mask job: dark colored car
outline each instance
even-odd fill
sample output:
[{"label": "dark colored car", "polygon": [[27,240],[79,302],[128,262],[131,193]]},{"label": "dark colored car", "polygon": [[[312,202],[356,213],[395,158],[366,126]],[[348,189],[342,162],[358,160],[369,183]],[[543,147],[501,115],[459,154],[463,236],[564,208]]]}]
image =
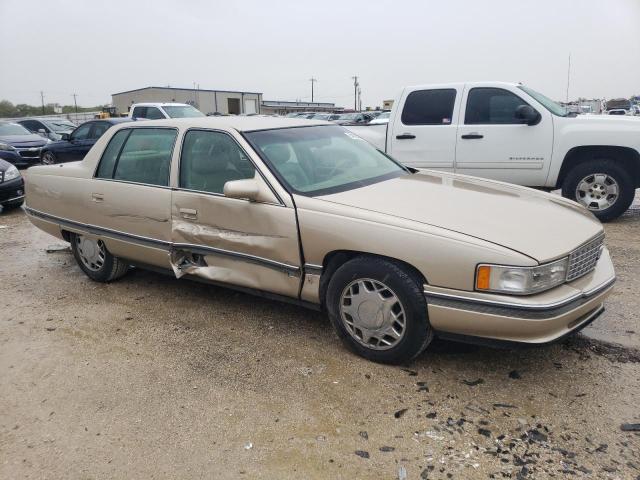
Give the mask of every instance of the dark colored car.
[{"label": "dark colored car", "polygon": [[77,126],[70,121],[63,118],[27,118],[27,119],[15,121],[29,130],[30,132],[38,134],[53,141],[60,140],[64,133],[71,133]]},{"label": "dark colored car", "polygon": [[16,167],[7,161],[0,159],[0,205],[4,211],[5,210],[20,207],[24,201],[24,181],[20,173]]},{"label": "dark colored car", "polygon": [[51,142],[39,135],[31,133],[24,127],[16,123],[0,121],[0,158],[14,165],[23,167],[39,163],[41,154],[42,147]]},{"label": "dark colored car", "polygon": [[82,160],[99,138],[113,125],[120,123],[131,121],[129,118],[111,118],[107,119],[93,120],[82,124],[69,134],[63,134],[61,140],[47,144],[42,150],[42,154],[41,158],[43,164],[51,164]]}]

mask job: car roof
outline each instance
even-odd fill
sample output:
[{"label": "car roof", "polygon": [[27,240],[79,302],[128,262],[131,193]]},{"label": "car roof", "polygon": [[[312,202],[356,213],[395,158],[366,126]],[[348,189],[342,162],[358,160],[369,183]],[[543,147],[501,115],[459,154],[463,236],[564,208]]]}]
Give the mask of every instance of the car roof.
[{"label": "car roof", "polygon": [[147,125],[170,126],[189,128],[212,128],[233,129],[239,131],[250,131],[283,128],[287,128],[318,125],[327,125],[336,126],[333,123],[321,120],[301,119],[289,117],[235,116],[211,116],[209,117],[177,118],[173,119],[151,120],[139,120],[135,122],[136,125],[147,126]]},{"label": "car roof", "polygon": [[140,103],[136,103],[131,105],[132,107],[139,106],[191,106],[189,105],[184,103],[168,102],[142,102]]}]

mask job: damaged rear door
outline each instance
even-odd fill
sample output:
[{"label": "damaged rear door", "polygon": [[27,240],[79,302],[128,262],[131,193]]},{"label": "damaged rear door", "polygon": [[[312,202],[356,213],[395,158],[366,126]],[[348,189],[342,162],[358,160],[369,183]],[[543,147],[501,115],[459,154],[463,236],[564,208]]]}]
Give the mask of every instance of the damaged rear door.
[{"label": "damaged rear door", "polygon": [[172,192],[172,240],[171,263],[177,278],[187,274],[195,275],[206,279],[293,297],[298,297],[301,275],[301,264],[295,208],[285,206],[274,193],[271,201],[254,201],[225,197],[223,191],[225,182],[251,178],[263,183],[269,192],[268,185],[247,154],[228,132],[215,130],[191,129],[184,134],[178,174],[178,188]]}]

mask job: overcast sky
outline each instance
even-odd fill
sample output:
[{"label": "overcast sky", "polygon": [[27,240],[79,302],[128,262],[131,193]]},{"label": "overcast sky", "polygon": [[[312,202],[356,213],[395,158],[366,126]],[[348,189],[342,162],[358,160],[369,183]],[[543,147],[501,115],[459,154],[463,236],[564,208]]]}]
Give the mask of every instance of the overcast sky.
[{"label": "overcast sky", "polygon": [[40,104],[40,90],[44,91],[45,101],[72,104],[72,93],[77,93],[80,106],[110,103],[112,93],[146,86],[167,85],[192,88],[194,81],[204,88],[264,92],[264,100],[310,100],[310,77],[317,77],[315,100],[335,102],[341,106],[353,105],[353,75],[359,75],[364,106],[378,106],[383,99],[393,98],[403,85],[472,80],[521,81],[555,99],[564,99],[566,93],[568,58],[571,52],[570,97],[609,98],[640,94],[640,0],[549,0],[367,1],[339,0],[301,1],[111,0],[107,1],[59,0],[0,0],[0,60],[0,98],[17,103]]}]

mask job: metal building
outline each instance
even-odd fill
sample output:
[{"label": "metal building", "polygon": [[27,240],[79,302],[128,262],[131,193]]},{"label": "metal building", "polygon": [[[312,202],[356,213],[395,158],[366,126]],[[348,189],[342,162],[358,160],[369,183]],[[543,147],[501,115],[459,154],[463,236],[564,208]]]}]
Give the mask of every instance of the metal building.
[{"label": "metal building", "polygon": [[131,104],[145,102],[169,102],[184,103],[192,105],[204,113],[239,114],[250,114],[261,113],[262,93],[236,91],[180,88],[170,87],[145,87],[139,89],[131,90],[112,94],[112,103],[118,114],[126,114]]},{"label": "metal building", "polygon": [[309,111],[314,112],[339,112],[344,109],[341,107],[336,107],[334,103],[314,102],[274,101],[276,100],[264,100],[261,105],[261,113],[266,114],[273,114],[284,115],[288,113]]}]

